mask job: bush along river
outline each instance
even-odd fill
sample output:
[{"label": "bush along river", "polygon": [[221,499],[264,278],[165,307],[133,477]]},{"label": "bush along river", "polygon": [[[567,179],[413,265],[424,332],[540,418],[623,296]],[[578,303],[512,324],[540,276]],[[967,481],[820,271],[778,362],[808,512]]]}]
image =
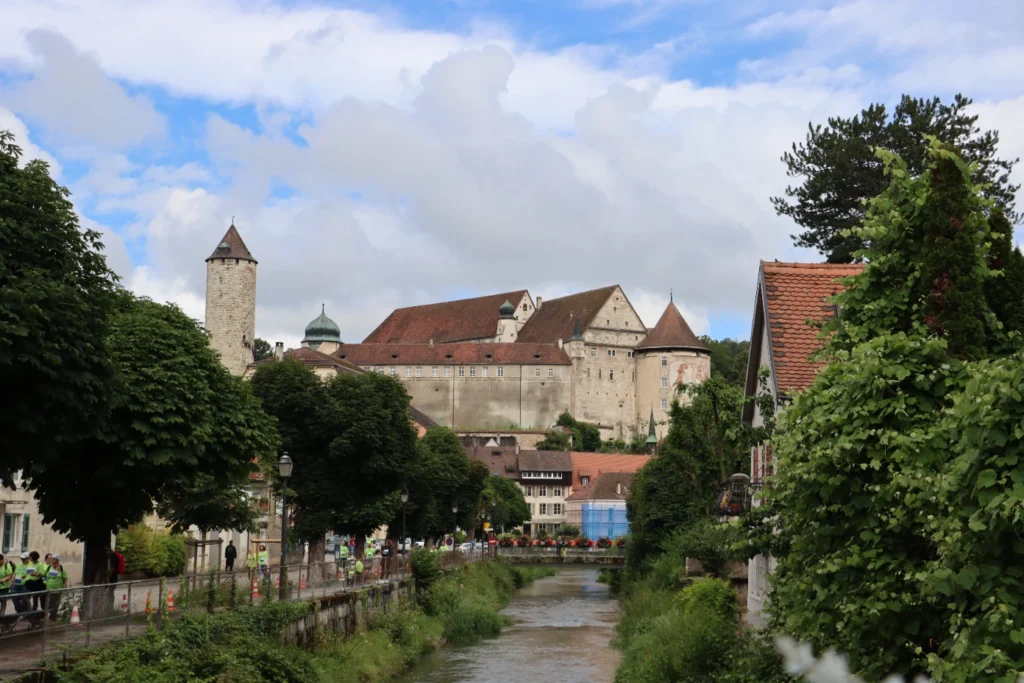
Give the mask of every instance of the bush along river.
[{"label": "bush along river", "polygon": [[607,585],[598,582],[598,570],[579,567],[558,568],[556,575],[530,582],[512,595],[510,603],[500,614],[511,622],[498,638],[483,640],[469,646],[441,649],[427,655],[399,680],[403,683],[481,683],[485,682],[530,683],[557,680],[561,683],[609,683],[614,680],[620,656],[610,645],[614,627],[619,616],[618,603],[610,594]]}]

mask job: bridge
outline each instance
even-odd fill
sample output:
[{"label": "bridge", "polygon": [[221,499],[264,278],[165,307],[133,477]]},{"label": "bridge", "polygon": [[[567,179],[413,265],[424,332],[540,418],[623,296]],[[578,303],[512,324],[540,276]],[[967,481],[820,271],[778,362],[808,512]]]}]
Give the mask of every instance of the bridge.
[{"label": "bridge", "polygon": [[624,552],[621,548],[598,549],[563,548],[560,554],[559,548],[530,547],[500,547],[496,549],[499,557],[513,564],[550,565],[559,564],[590,565],[604,567],[622,567],[624,563]]}]

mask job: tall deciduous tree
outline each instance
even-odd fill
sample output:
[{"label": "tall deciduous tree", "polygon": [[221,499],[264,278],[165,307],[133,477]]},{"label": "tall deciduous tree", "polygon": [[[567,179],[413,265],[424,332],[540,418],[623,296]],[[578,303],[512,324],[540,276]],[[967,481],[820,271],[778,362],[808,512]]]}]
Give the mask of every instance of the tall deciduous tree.
[{"label": "tall deciduous tree", "polygon": [[749,340],[738,341],[728,338],[721,340],[715,340],[707,336],[702,336],[701,340],[708,348],[710,352],[711,368],[711,375],[720,377],[728,384],[742,388],[744,386],[746,367],[749,351]]},{"label": "tall deciduous tree", "polygon": [[110,310],[115,299],[115,277],[107,267],[97,231],[81,230],[67,191],[50,177],[47,163],[36,160],[20,167],[21,151],[10,132],[0,131],[0,278],[0,384],[10,399],[0,415],[0,431],[4,436],[4,456],[0,460],[0,479],[10,484],[14,473],[36,461],[50,462],[58,443],[95,433],[96,425],[105,417],[111,398],[113,370],[105,344]]},{"label": "tall deciduous tree", "polygon": [[62,445],[57,460],[35,460],[26,471],[28,488],[34,490],[45,522],[52,523],[54,529],[86,543],[85,576],[89,583],[104,581],[111,534],[149,513],[166,488],[187,487],[198,476],[210,477],[215,486],[226,486],[252,471],[254,459],[271,455],[277,444],[273,423],[239,379],[231,376],[223,367],[199,325],[175,307],[124,294],[110,317],[108,343],[115,374],[115,391],[106,418],[98,425],[99,435]]},{"label": "tall deciduous tree", "polygon": [[777,214],[791,217],[804,231],[794,237],[797,246],[817,248],[833,264],[853,261],[867,238],[856,232],[847,232],[858,225],[865,215],[866,201],[882,193],[888,184],[883,163],[874,153],[875,148],[890,150],[901,157],[910,173],[916,175],[925,171],[930,163],[928,136],[934,136],[958,149],[966,161],[976,163],[973,180],[986,185],[982,192],[1005,211],[1013,223],[1020,218],[1014,211],[1016,186],[1010,182],[1010,173],[1018,159],[1004,160],[996,156],[1000,135],[995,131],[982,131],[977,124],[978,116],[967,111],[973,100],[958,94],[951,103],[943,103],[939,98],[923,99],[904,96],[890,115],[883,104],[874,104],[852,118],[831,117],[826,126],[810,124],[806,139],[781,156],[790,177],[802,179],[801,185],[786,188],[786,197],[772,197]]},{"label": "tall deciduous tree", "polygon": [[267,358],[271,356],[273,352],[273,350],[269,342],[261,338],[258,337],[254,339],[253,346],[253,351],[254,361],[259,361]]},{"label": "tall deciduous tree", "polygon": [[1014,246],[1014,236],[1013,227],[1002,211],[996,210],[990,215],[991,241],[988,263],[990,269],[1000,274],[986,280],[986,298],[991,308],[1008,332],[1024,333],[1024,254]]},{"label": "tall deciduous tree", "polygon": [[[410,497],[406,509],[406,528],[409,535],[415,538],[435,538],[454,530],[455,518],[451,510],[452,503],[458,504],[460,512],[464,511],[463,493],[470,482],[470,461],[456,434],[450,428],[434,426],[416,443],[417,458],[410,468],[404,485],[409,489]],[[389,533],[396,538],[402,529],[401,510],[389,523]]]},{"label": "tall deciduous tree", "polygon": [[522,489],[511,480],[497,476],[491,475],[486,481],[481,495],[487,518],[496,530],[509,530],[520,526],[531,519],[530,511],[525,499]]}]

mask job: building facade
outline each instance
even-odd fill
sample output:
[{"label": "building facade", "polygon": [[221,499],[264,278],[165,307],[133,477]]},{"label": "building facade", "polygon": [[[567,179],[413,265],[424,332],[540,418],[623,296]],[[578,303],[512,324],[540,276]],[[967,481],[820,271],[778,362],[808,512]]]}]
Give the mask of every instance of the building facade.
[{"label": "building facade", "polygon": [[594,540],[605,537],[615,540],[629,534],[629,526],[626,511],[626,501],[633,478],[633,473],[613,472],[605,472],[572,494],[566,501],[568,523],[577,526],[585,537]]},{"label": "building facade", "polygon": [[[752,398],[760,393],[759,373],[765,368],[770,374],[767,390],[774,399],[777,411],[783,409],[794,393],[809,387],[823,363],[809,359],[820,347],[817,329],[807,324],[808,320],[823,321],[835,315],[828,299],[843,289],[839,278],[854,276],[862,271],[861,265],[785,263],[762,261],[759,269],[744,394]],[[775,558],[758,554],[748,563],[747,621],[758,629],[765,625],[764,606],[770,591],[770,574],[775,570]],[[751,448],[750,481],[755,494],[751,504],[757,507],[762,499],[757,493],[770,484],[774,469],[770,442]],[[753,401],[744,405],[743,420],[754,427],[764,426],[766,420]]]}]

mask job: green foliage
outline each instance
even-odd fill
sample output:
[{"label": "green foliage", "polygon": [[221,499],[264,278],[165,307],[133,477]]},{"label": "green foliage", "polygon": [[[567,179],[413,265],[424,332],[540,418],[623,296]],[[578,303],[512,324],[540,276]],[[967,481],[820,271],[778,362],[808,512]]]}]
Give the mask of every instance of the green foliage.
[{"label": "green foliage", "polygon": [[677,599],[680,609],[685,613],[693,613],[702,612],[712,614],[731,619],[735,619],[738,614],[738,607],[736,603],[736,593],[730,583],[721,579],[706,578],[695,581],[678,593]]},{"label": "green foliage", "polygon": [[417,548],[412,551],[410,556],[412,571],[416,586],[418,591],[427,591],[443,574],[440,558],[437,552],[423,548]]},{"label": "green foliage", "polygon": [[22,152],[10,132],[0,130],[0,295],[0,382],[7,396],[16,397],[0,415],[0,433],[4,434],[5,454],[0,465],[0,480],[11,484],[14,473],[22,469],[30,477],[34,469],[42,470],[62,466],[57,446],[62,442],[92,435],[107,412],[113,390],[113,369],[105,343],[109,326],[108,314],[114,303],[117,277],[107,268],[98,231],[81,229],[67,189],[52,180],[47,163],[35,159],[19,167]]},{"label": "green foliage", "polygon": [[721,340],[715,340],[707,336],[702,336],[701,340],[708,348],[710,352],[711,372],[712,377],[719,377],[727,384],[742,389],[745,383],[746,369],[750,342],[746,340],[739,341],[728,338]]},{"label": "green foliage", "polygon": [[[588,423],[577,421],[569,412],[566,411],[559,415],[556,424],[573,431],[572,450],[587,452],[596,452],[601,446],[600,432],[597,426]],[[549,450],[568,450],[566,449],[545,449]],[[546,450],[541,449],[538,445],[538,450]]]},{"label": "green foliage", "polygon": [[553,430],[549,430],[544,439],[538,442],[536,446],[536,450],[561,451],[567,451],[571,450],[570,438],[570,434],[564,432]]},{"label": "green foliage", "polygon": [[992,212],[990,218],[990,237],[992,245],[988,254],[988,265],[991,270],[1000,274],[985,281],[985,297],[996,316],[1002,323],[1007,332],[1024,333],[1024,299],[1020,294],[1024,289],[1024,254],[1014,246],[1014,234],[1013,227],[1003,212],[997,209]]},{"label": "green foliage", "polygon": [[816,248],[833,263],[851,262],[872,237],[855,229],[865,216],[863,202],[884,193],[888,184],[884,165],[875,155],[876,148],[883,148],[902,157],[911,176],[922,175],[932,164],[929,136],[933,136],[959,150],[966,160],[975,165],[972,175],[973,181],[983,187],[983,194],[1005,210],[1013,223],[1020,219],[1014,212],[1014,194],[1019,187],[1010,183],[1010,173],[1017,160],[1003,160],[995,157],[999,139],[999,132],[979,130],[976,115],[967,113],[972,100],[957,94],[952,103],[944,104],[939,98],[919,99],[905,95],[889,117],[885,105],[873,104],[853,118],[829,118],[827,126],[810,125],[805,142],[795,145],[781,157],[790,176],[803,179],[799,186],[786,188],[786,198],[772,197],[777,213],[791,218],[805,230],[795,238],[797,246]]},{"label": "green foliage", "polygon": [[153,577],[181,575],[185,567],[186,554],[184,536],[180,534],[164,533],[154,531],[148,525],[138,524],[119,531],[116,538],[116,548],[124,555],[127,572],[141,571]]},{"label": "green foliage", "polygon": [[699,561],[707,574],[718,577],[724,576],[727,563],[742,559],[735,546],[741,541],[741,531],[738,526],[731,524],[724,524],[709,519],[698,522],[673,536],[669,543],[682,555]]},{"label": "green foliage", "polygon": [[522,489],[512,480],[492,475],[487,479],[481,496],[485,506],[488,520],[492,522],[493,527],[500,530],[508,528],[521,527],[523,523],[529,521],[531,517]]},{"label": "green foliage", "polygon": [[[476,520],[480,495],[484,482],[478,478],[471,479],[470,461],[456,434],[450,428],[437,426],[429,428],[426,434],[416,442],[416,458],[410,469],[405,485],[410,494],[406,509],[406,526],[408,535],[414,538],[437,537],[452,532],[456,520],[451,510],[452,503],[458,503],[462,522],[466,526],[473,525]],[[400,533],[402,526],[402,514],[400,509],[388,527]]]},{"label": "green foliage", "polygon": [[258,337],[254,339],[253,346],[253,351],[254,361],[259,361],[268,358],[273,354],[273,350],[269,342],[261,338]]},{"label": "green foliage", "polygon": [[557,537],[563,536],[570,537],[576,537],[580,535],[580,528],[571,524],[563,524],[555,529],[554,535]]}]

